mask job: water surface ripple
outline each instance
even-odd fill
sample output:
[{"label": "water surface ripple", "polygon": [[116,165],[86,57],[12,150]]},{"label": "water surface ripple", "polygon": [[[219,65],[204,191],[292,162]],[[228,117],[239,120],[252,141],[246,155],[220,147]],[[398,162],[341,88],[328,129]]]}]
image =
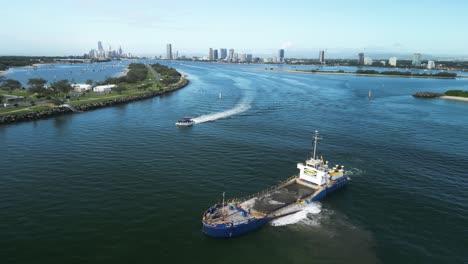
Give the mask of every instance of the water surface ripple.
[{"label": "water surface ripple", "polygon": [[[186,74],[192,82],[188,87],[166,96],[83,113],[0,127],[0,211],[0,258],[3,263],[155,263],[203,262],[246,263],[460,263],[467,260],[468,182],[466,175],[468,168],[468,104],[441,100],[418,100],[409,95],[417,91],[444,91],[450,89],[468,89],[468,80],[450,80],[313,75],[265,71],[263,66],[165,62]],[[318,204],[307,214],[266,227],[257,232],[232,240],[212,240],[201,233],[201,213],[220,198],[223,191],[230,197],[246,195],[261,190],[296,173],[296,164],[308,156],[311,150],[312,132],[319,129],[324,138],[319,146],[319,153],[333,164],[340,163],[351,171],[352,185]],[[240,105],[246,106],[240,111],[187,128],[178,128],[173,123],[185,115],[205,116],[234,109]],[[17,69],[14,76],[26,79],[35,72],[20,74]],[[366,98],[371,88],[373,97]],[[121,71],[116,65],[113,73]]]}]

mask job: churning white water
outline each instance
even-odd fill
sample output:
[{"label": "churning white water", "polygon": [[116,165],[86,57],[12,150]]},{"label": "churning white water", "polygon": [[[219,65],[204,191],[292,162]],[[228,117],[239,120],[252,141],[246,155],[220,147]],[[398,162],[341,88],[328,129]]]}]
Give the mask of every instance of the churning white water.
[{"label": "churning white water", "polygon": [[315,225],[318,223],[309,217],[311,215],[316,215],[320,213],[321,211],[321,204],[317,203],[312,203],[302,207],[302,208],[299,212],[279,218],[272,221],[269,223],[273,226],[282,226],[294,224],[301,222],[306,224]]}]

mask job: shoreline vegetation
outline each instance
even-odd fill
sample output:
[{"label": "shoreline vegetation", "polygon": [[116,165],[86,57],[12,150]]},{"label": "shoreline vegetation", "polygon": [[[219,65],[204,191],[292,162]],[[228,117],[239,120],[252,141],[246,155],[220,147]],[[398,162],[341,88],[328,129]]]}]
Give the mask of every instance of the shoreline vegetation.
[{"label": "shoreline vegetation", "polygon": [[[0,108],[0,125],[42,119],[64,114],[70,114],[76,112],[81,112],[150,98],[172,92],[188,85],[189,80],[173,68],[158,64],[147,65],[139,63],[134,63],[129,65],[126,75],[113,78],[109,78],[102,82],[94,83],[97,85],[115,85],[110,91],[104,92],[95,92],[91,90],[81,91],[77,91],[73,90],[73,86],[66,80],[57,81],[52,83],[47,87],[44,85],[48,82],[43,79],[31,79],[28,81],[29,89],[4,89],[9,87],[15,80],[3,80],[1,94],[12,96],[20,96],[29,102],[30,106],[17,106],[4,109]],[[92,80],[87,80],[88,84],[92,83]]]},{"label": "shoreline vegetation", "polygon": [[[435,74],[419,73],[413,73],[406,71],[383,71],[381,72],[373,70],[358,70],[354,72],[347,72],[342,70],[334,71],[312,70],[274,70],[272,71],[287,72],[305,73],[312,74],[320,74],[343,75],[350,75],[363,76],[386,77],[393,77],[416,78],[425,78],[448,79],[457,79],[457,74],[455,73],[444,72],[440,72]],[[465,77],[459,77],[458,78],[467,78]],[[269,70],[266,67],[265,70]]]},{"label": "shoreline vegetation", "polygon": [[439,98],[444,99],[461,101],[468,102],[468,91],[458,90],[449,90],[444,93],[424,92],[418,92],[414,94],[413,93],[413,97],[420,98],[428,99]]},{"label": "shoreline vegetation", "polygon": [[18,67],[36,67],[43,64],[51,64],[70,63],[74,64],[76,63],[95,62],[99,63],[100,62],[108,62],[112,59],[103,59],[99,60],[91,59],[85,59],[81,56],[54,57],[44,56],[0,56],[0,74],[5,73],[9,68]]}]

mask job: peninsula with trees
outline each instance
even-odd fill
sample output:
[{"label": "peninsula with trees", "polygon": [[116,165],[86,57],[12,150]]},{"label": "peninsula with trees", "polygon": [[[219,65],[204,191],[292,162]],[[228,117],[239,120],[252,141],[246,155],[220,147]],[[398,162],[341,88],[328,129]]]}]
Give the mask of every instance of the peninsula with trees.
[{"label": "peninsula with trees", "polygon": [[86,84],[79,84],[71,83],[67,80],[60,80],[49,83],[44,78],[30,78],[27,83],[28,87],[23,87],[19,81],[12,79],[7,79],[0,74],[0,102],[3,106],[0,110],[0,125],[5,124],[38,119],[69,113],[85,111],[149,98],[177,90],[187,85],[189,81],[175,69],[159,64],[150,65],[139,63],[131,63],[125,76],[109,78],[101,82],[96,82],[87,79]]},{"label": "peninsula with trees", "polygon": [[438,98],[454,100],[463,101],[468,102],[468,91],[458,90],[449,90],[444,93],[424,92],[418,92],[412,95],[417,98],[423,98],[427,99]]}]

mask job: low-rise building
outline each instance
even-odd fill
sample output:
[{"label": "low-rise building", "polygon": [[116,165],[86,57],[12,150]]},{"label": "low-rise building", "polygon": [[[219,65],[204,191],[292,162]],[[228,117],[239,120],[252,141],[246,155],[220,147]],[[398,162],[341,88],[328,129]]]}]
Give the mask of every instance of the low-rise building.
[{"label": "low-rise building", "polygon": [[116,85],[112,84],[108,85],[105,85],[95,86],[93,89],[94,92],[110,92],[114,87],[115,89]]},{"label": "low-rise building", "polygon": [[73,89],[78,92],[82,92],[87,91],[92,89],[92,85],[86,84],[72,84]]},{"label": "low-rise building", "polygon": [[5,94],[0,94],[0,97],[3,97],[3,100],[7,103],[15,103],[22,102],[24,99],[24,97],[22,96],[9,95]]}]

